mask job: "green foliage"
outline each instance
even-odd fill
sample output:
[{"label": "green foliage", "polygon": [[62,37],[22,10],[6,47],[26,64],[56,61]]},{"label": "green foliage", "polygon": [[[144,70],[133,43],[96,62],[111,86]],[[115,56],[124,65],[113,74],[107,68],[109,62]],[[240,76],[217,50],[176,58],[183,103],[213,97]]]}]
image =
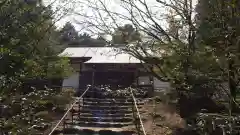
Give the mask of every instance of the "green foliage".
[{"label": "green foliage", "polygon": [[[239,84],[239,59],[239,34],[240,36],[239,29],[239,11],[236,7],[240,4],[239,2],[234,0],[226,1],[219,1],[215,0],[211,1],[205,1],[199,0],[198,9],[198,17],[199,21],[198,32],[198,40],[197,55],[196,60],[192,61],[193,68],[198,70],[207,80],[201,82],[204,87],[209,91],[215,91],[215,95],[219,96],[221,97],[214,100],[225,100],[224,106],[225,104],[228,109],[228,114],[223,115],[218,113],[214,114],[203,113],[195,117],[197,121],[194,126],[203,134],[224,134],[238,134],[239,118],[232,113],[236,112],[239,108],[238,104],[236,100],[236,94],[238,91],[237,87]],[[226,85],[223,88],[223,83]],[[193,87],[194,91],[197,88]]]},{"label": "green foliage", "polygon": [[106,41],[100,38],[93,38],[88,34],[87,33],[79,34],[78,32],[73,25],[69,22],[68,21],[60,31],[60,35],[61,43],[66,44],[66,46],[71,47],[104,47],[106,45]]},{"label": "green foliage", "polygon": [[141,40],[141,36],[139,32],[130,24],[127,24],[121,27],[118,27],[114,32],[112,38],[112,43],[115,44],[122,44],[126,45],[132,42],[142,41]]},{"label": "green foliage", "polygon": [[[66,76],[68,71],[72,71],[68,63],[70,61],[61,58],[57,58],[58,53],[62,50],[57,37],[58,33],[55,28],[52,19],[53,13],[49,7],[45,7],[40,1],[32,2],[28,2],[22,1],[15,0],[11,1],[7,1],[0,6],[0,39],[0,64],[1,62],[0,71],[0,79],[2,83],[0,85],[0,91],[5,92],[18,87],[21,85],[22,80],[30,79],[54,77],[54,78],[58,77],[61,78]],[[52,69],[56,67],[56,70]]]},{"label": "green foliage", "polygon": [[69,104],[72,99],[72,98],[74,91],[70,89],[63,89],[63,90],[59,92],[53,89],[39,90],[35,90],[25,95],[22,95],[18,94],[9,96],[1,97],[1,101],[2,105],[6,107],[1,112],[0,123],[3,123],[0,127],[1,131],[10,133],[11,134],[32,134],[43,133],[51,124],[55,117],[55,115],[58,115],[65,110],[66,104]]},{"label": "green foliage", "polygon": [[60,31],[61,39],[61,40],[63,43],[73,46],[77,46],[77,42],[78,38],[79,38],[78,33],[73,25],[69,22],[68,21]]},{"label": "green foliage", "polygon": [[67,93],[64,91],[59,92],[59,91],[51,89],[37,90],[30,91],[21,89],[23,83],[27,80],[42,80],[61,79],[71,74],[73,70],[68,59],[66,58],[59,58],[58,55],[62,48],[59,41],[58,32],[54,26],[55,22],[53,22],[53,13],[50,7],[45,6],[38,0],[20,0],[6,0],[0,3],[0,80],[0,135],[3,132],[12,135],[32,135],[42,133],[49,127],[55,116],[64,111],[66,106],[72,99],[71,92]]},{"label": "green foliage", "polygon": [[74,71],[70,64],[70,62],[68,58],[58,58],[58,60],[56,61],[51,61],[48,63],[47,76],[49,78],[64,78],[70,76]]}]

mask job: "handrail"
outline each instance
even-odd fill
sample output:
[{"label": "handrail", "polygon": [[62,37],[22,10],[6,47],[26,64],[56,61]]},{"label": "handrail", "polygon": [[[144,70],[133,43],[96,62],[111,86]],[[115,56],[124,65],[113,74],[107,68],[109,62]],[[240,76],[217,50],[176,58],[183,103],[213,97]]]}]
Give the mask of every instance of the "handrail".
[{"label": "handrail", "polygon": [[136,100],[133,93],[132,88],[130,88],[130,90],[134,103],[134,105],[137,111],[137,114],[139,118],[140,124],[142,128],[143,132],[144,135],[146,135],[146,133],[145,129],[143,125],[142,119],[140,115],[139,110],[137,106]]},{"label": "handrail", "polygon": [[89,89],[91,87],[88,86],[87,88],[81,96],[75,100],[75,101],[66,112],[60,120],[56,125],[51,131],[48,135],[52,135],[52,134],[61,123],[70,111],[78,101],[78,100],[82,98]]}]

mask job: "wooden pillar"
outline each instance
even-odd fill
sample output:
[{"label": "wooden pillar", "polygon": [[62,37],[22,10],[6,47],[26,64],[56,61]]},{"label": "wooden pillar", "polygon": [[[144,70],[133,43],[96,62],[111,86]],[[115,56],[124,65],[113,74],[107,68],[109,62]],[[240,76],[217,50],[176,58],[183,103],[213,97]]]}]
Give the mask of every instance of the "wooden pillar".
[{"label": "wooden pillar", "polygon": [[92,67],[92,88],[95,84],[95,72],[96,68],[94,64]]},{"label": "wooden pillar", "polygon": [[[92,77],[91,81],[92,85],[91,83],[92,89],[91,88],[92,92],[94,89],[95,81],[95,65],[93,65],[92,68]],[[95,94],[97,93],[93,92],[91,94],[92,97],[95,97],[97,95]]]},{"label": "wooden pillar", "polygon": [[93,69],[92,74],[92,86],[94,86],[95,80],[95,71]]},{"label": "wooden pillar", "polygon": [[137,89],[139,86],[139,73],[138,68],[135,73],[136,85]]},{"label": "wooden pillar", "polygon": [[[152,97],[154,94],[154,78],[151,74],[149,77],[149,79],[151,84],[149,85],[151,85],[151,89],[150,96]],[[154,70],[153,67],[151,67],[152,69],[151,68],[152,72]]]},{"label": "wooden pillar", "polygon": [[154,96],[154,77],[152,76],[150,76],[151,89],[151,94],[150,95],[151,97]]},{"label": "wooden pillar", "polygon": [[79,77],[78,76],[79,82],[79,87],[78,85],[79,89],[78,87],[79,91],[81,89],[80,84],[80,79],[83,67],[83,62],[80,62]]}]

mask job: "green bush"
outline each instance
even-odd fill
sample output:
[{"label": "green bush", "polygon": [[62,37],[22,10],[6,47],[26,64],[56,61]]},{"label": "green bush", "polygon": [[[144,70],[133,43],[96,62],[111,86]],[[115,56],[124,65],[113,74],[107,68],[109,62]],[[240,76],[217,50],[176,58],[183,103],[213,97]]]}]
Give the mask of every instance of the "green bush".
[{"label": "green bush", "polygon": [[48,121],[52,121],[53,119],[52,115],[48,113],[50,112],[47,111],[42,111],[38,112],[35,114],[36,118],[40,118]]},{"label": "green bush", "polygon": [[72,98],[73,90],[68,89],[66,90],[58,91],[58,92],[53,89],[37,90],[35,89],[34,91],[24,95],[17,94],[10,97],[6,97],[2,100],[2,104],[6,106],[7,106],[7,108],[1,119],[0,123],[4,123],[0,128],[4,131],[2,132],[7,132],[11,134],[28,134],[41,133],[48,128],[53,119],[52,115],[57,114],[61,114],[64,112],[66,105],[67,105],[71,102]]}]

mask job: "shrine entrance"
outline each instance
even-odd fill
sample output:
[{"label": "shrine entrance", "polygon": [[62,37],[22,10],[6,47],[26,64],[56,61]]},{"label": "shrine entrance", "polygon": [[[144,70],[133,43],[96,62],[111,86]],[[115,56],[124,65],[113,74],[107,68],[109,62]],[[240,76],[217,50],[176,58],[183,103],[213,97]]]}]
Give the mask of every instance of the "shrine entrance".
[{"label": "shrine entrance", "polygon": [[109,86],[113,89],[121,87],[128,87],[132,85],[136,79],[136,71],[137,71],[134,66],[134,69],[132,64],[131,67],[128,65],[123,66],[123,64],[115,64],[114,66],[112,63],[110,67],[110,64],[92,64],[90,65],[85,66],[85,68],[81,71],[79,79],[80,88],[84,87],[87,85],[91,85],[98,86],[105,85]]}]

